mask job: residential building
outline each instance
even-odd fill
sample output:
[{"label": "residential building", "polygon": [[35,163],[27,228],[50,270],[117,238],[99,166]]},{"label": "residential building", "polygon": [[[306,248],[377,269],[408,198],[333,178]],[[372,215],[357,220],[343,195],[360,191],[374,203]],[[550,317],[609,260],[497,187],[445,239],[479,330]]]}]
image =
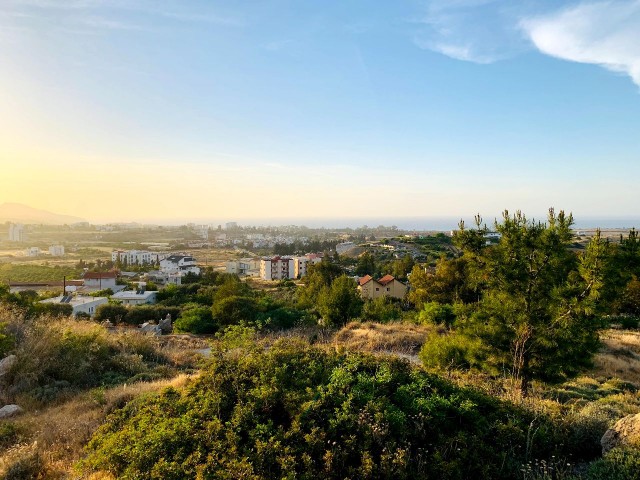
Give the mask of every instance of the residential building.
[{"label": "residential building", "polygon": [[114,263],[119,261],[121,263],[129,265],[136,265],[155,264],[164,258],[164,255],[156,252],[132,250],[124,251],[118,250],[112,252],[111,258]]},{"label": "residential building", "polygon": [[115,271],[110,271],[108,272],[85,272],[83,276],[84,287],[88,289],[92,289],[101,290],[109,288],[115,291],[116,287],[116,281],[117,275]]},{"label": "residential building", "polygon": [[226,230],[235,230],[239,227],[238,226],[237,222],[227,222],[225,225]]},{"label": "residential building", "polygon": [[108,303],[108,298],[104,297],[80,296],[73,296],[69,295],[65,296],[60,296],[40,301],[40,303],[64,303],[72,305],[72,315],[76,316],[80,313],[88,314],[93,317],[98,306]]},{"label": "residential building", "polygon": [[182,274],[178,272],[171,273],[167,273],[159,271],[151,271],[146,274],[145,277],[148,281],[152,281],[158,285],[164,286],[173,285],[181,286],[182,278]]},{"label": "residential building", "polygon": [[180,273],[184,275],[188,273],[200,274],[200,268],[197,266],[195,258],[191,256],[182,254],[173,254],[175,255],[170,255],[160,261],[160,271],[166,273]]},{"label": "residential building", "polygon": [[358,285],[358,289],[363,298],[372,299],[378,298],[384,296],[396,298],[400,299],[404,298],[408,290],[408,286],[390,275],[386,275],[377,280],[373,279],[369,274],[359,279]]},{"label": "residential building", "polygon": [[9,241],[16,242],[25,242],[26,238],[24,230],[24,225],[20,224],[15,224],[11,223],[9,226]]},{"label": "residential building", "polygon": [[64,246],[60,245],[53,245],[49,247],[49,252],[51,256],[64,256],[65,252]]},{"label": "residential building", "polygon": [[307,270],[309,265],[317,264],[322,261],[323,254],[319,253],[317,254],[308,254],[304,256],[294,257],[294,278],[301,278],[307,275]]},{"label": "residential building", "polygon": [[274,257],[262,257],[260,264],[260,278],[267,280],[278,280],[295,278],[295,274],[294,259],[291,257],[284,257],[276,256]]},{"label": "residential building", "polygon": [[259,276],[260,272],[260,259],[245,258],[237,260],[233,260],[226,263],[226,272],[229,273],[236,274],[240,276]]},{"label": "residential building", "polygon": [[118,301],[125,305],[137,305],[152,304],[156,303],[157,291],[147,291],[140,289],[134,291],[122,291],[118,292],[111,296],[111,299]]},{"label": "residential building", "polygon": [[39,247],[30,247],[25,250],[25,255],[31,257],[36,257],[40,255],[41,253],[41,251]]}]

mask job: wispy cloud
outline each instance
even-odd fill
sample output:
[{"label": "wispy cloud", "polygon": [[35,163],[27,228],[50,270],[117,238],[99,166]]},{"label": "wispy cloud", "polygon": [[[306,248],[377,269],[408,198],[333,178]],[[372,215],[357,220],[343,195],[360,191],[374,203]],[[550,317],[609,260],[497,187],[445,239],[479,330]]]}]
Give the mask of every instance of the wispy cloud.
[{"label": "wispy cloud", "polygon": [[640,0],[631,1],[610,1],[594,3],[583,3],[552,14],[525,19],[519,24],[538,50],[548,55],[570,61],[600,65],[606,69],[628,75],[640,87]]},{"label": "wispy cloud", "polygon": [[78,19],[78,23],[84,26],[94,29],[123,30],[140,31],[148,29],[139,25],[97,16],[91,16],[89,17],[85,17]]},{"label": "wispy cloud", "polygon": [[414,36],[414,42],[418,47],[434,51],[459,60],[484,64],[494,62],[511,56],[527,48],[517,27],[517,13],[513,7],[513,3],[502,0],[431,0],[426,3],[423,15],[413,19],[413,23],[418,24],[418,29]]}]

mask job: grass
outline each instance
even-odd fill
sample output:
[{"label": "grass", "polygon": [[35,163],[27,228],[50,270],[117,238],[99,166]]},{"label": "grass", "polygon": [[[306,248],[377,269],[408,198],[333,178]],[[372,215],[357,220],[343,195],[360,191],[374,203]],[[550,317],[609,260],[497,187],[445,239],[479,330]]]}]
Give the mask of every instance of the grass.
[{"label": "grass", "polygon": [[[98,388],[85,392],[62,404],[41,410],[32,411],[7,422],[20,432],[19,437],[14,445],[0,453],[0,478],[5,478],[12,469],[17,472],[27,471],[30,467],[39,474],[38,478],[57,479],[69,478],[75,464],[84,454],[84,447],[93,433],[104,420],[106,415],[137,397],[143,394],[156,391],[168,386],[179,387],[185,385],[189,376],[179,375],[172,379],[121,385],[107,389]],[[108,476],[92,478],[109,478]]]},{"label": "grass", "polygon": [[400,354],[406,356],[415,357],[428,336],[443,333],[436,327],[400,322],[394,322],[385,324],[370,322],[350,322],[333,336],[333,343],[348,349],[372,352],[379,352]]}]

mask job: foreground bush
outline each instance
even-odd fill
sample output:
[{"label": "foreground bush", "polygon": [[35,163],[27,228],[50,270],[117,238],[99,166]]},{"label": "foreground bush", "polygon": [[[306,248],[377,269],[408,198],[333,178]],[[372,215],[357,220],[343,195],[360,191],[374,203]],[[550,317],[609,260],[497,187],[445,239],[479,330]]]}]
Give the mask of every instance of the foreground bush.
[{"label": "foreground bush", "polygon": [[7,324],[7,330],[12,332],[15,339],[15,347],[10,351],[18,357],[16,364],[8,373],[0,378],[0,389],[10,398],[27,397],[38,402],[48,402],[57,398],[60,394],[101,385],[110,385],[135,379],[142,375],[155,374],[165,376],[173,373],[167,365],[170,361],[161,351],[158,340],[135,332],[121,333],[109,333],[101,326],[94,322],[50,317],[42,317],[32,320],[14,316]]},{"label": "foreground bush", "polygon": [[521,477],[520,469],[528,458],[546,458],[556,452],[552,425],[543,417],[534,418],[525,411],[470,390],[461,389],[404,361],[361,354],[329,352],[300,341],[279,341],[267,350],[246,342],[239,348],[237,343],[213,351],[211,362],[200,377],[183,389],[169,388],[158,394],[141,398],[111,415],[89,443],[85,469],[109,471],[118,478],[182,479],[187,478],[247,478],[260,479],[283,478],[423,478],[452,479]]}]

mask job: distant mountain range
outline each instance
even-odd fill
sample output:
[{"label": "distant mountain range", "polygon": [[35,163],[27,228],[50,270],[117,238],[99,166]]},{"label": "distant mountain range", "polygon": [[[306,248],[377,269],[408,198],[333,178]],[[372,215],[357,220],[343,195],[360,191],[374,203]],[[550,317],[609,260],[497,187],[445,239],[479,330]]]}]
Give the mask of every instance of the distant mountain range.
[{"label": "distant mountain range", "polygon": [[0,223],[9,222],[28,224],[37,224],[58,225],[69,224],[86,221],[79,217],[58,214],[43,210],[33,208],[23,204],[15,203],[4,203],[0,205]]}]

